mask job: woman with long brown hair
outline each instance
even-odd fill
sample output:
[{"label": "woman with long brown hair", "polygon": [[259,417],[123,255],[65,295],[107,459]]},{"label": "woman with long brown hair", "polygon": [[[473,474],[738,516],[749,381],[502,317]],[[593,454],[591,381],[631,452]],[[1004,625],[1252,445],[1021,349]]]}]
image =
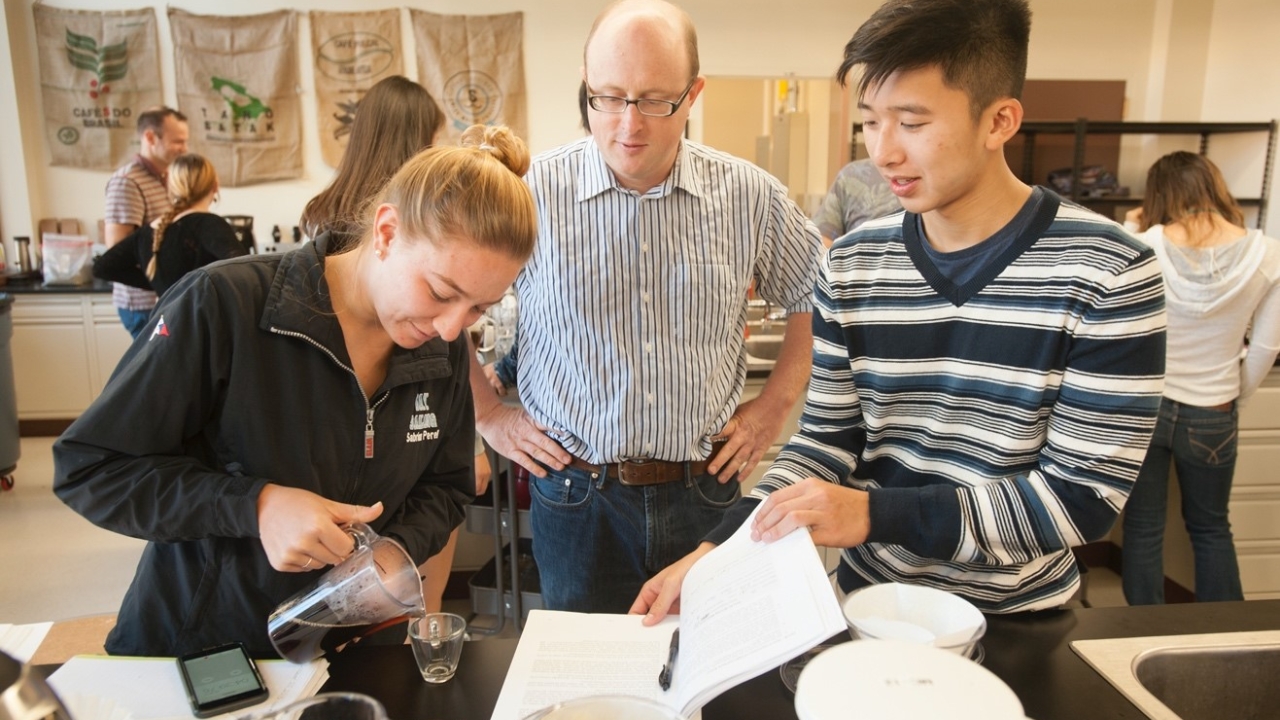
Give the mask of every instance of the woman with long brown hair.
[{"label": "woman with long brown hair", "polygon": [[444,116],[430,94],[419,84],[401,76],[391,76],[376,83],[358,102],[347,146],[334,178],[326,188],[308,202],[301,216],[300,226],[306,235],[314,239],[330,231],[329,252],[340,250],[348,243],[366,205],[407,160],[432,145],[444,122]]},{"label": "woman with long brown hair", "polygon": [[168,167],[167,186],[172,207],[152,224],[143,226],[107,251],[94,264],[95,277],[144,289],[152,289],[160,296],[186,273],[215,261],[248,254],[225,219],[209,211],[217,197],[219,186],[217,174],[211,162],[201,155],[191,153],[178,156]]},{"label": "woman with long brown hair", "polygon": [[1243,214],[1216,165],[1199,154],[1181,151],[1162,156],[1149,170],[1143,206],[1128,213],[1126,227],[1156,250],[1165,282],[1168,320],[1165,385],[1155,434],[1124,510],[1123,590],[1130,605],[1164,602],[1162,550],[1171,462],[1176,469],[1182,497],[1182,513],[1195,556],[1195,593],[1198,601],[1241,600],[1243,595],[1227,510],[1237,454],[1239,401],[1251,395],[1269,373],[1280,349],[1280,242],[1243,226]]}]

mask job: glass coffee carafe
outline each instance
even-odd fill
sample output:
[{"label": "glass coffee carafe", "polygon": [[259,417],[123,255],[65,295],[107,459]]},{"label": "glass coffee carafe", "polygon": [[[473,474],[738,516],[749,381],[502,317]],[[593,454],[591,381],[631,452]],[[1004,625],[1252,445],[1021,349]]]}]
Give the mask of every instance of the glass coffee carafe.
[{"label": "glass coffee carafe", "polygon": [[268,619],[268,634],[277,652],[287,660],[297,663],[307,662],[353,639],[424,613],[424,599],[417,567],[403,547],[393,540],[380,536],[362,522],[347,527],[355,542],[355,549],[347,559],[326,571],[312,587],[305,589],[278,606]]}]

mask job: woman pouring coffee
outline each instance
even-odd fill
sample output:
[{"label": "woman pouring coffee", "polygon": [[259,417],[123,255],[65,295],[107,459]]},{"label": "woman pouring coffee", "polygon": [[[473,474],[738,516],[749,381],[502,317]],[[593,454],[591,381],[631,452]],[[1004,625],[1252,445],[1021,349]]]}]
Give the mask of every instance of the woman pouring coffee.
[{"label": "woman pouring coffee", "polygon": [[112,654],[173,656],[238,639],[258,656],[273,656],[265,621],[275,606],[315,579],[309,573],[342,560],[353,546],[344,525],[358,521],[399,542],[419,564],[442,547],[473,497],[473,407],[468,385],[468,346],[461,332],[502,296],[533,249],[536,210],[521,176],[529,163],[527,149],[508,129],[474,127],[464,134],[462,147],[434,147],[415,156],[392,179],[366,213],[358,244],[326,257],[320,241],[286,254],[243,257],[191,272],[167,292],[101,395],[54,445],[56,495],[78,512],[104,528],[150,540],[105,647]]}]

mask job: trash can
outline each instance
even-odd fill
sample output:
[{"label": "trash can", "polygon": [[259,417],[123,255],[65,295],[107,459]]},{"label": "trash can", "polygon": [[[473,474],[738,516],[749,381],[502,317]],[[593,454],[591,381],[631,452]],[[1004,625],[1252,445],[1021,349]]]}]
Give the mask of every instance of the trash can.
[{"label": "trash can", "polygon": [[8,490],[13,487],[13,476],[20,454],[19,430],[12,350],[13,323],[12,318],[12,307],[14,300],[12,294],[0,292],[0,489]]}]

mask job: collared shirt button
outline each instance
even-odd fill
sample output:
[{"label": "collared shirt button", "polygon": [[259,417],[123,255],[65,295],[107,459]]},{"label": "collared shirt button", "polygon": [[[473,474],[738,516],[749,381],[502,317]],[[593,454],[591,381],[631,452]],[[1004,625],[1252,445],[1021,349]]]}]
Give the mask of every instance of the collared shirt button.
[{"label": "collared shirt button", "polygon": [[648,244],[646,243],[642,243],[641,248],[642,252],[647,252],[649,248]]},{"label": "collared shirt button", "polygon": [[647,343],[646,342],[645,347],[646,352],[652,352],[652,343]]},{"label": "collared shirt button", "polygon": [[647,291],[642,294],[643,301],[646,302],[646,303],[650,301],[650,295]]}]

